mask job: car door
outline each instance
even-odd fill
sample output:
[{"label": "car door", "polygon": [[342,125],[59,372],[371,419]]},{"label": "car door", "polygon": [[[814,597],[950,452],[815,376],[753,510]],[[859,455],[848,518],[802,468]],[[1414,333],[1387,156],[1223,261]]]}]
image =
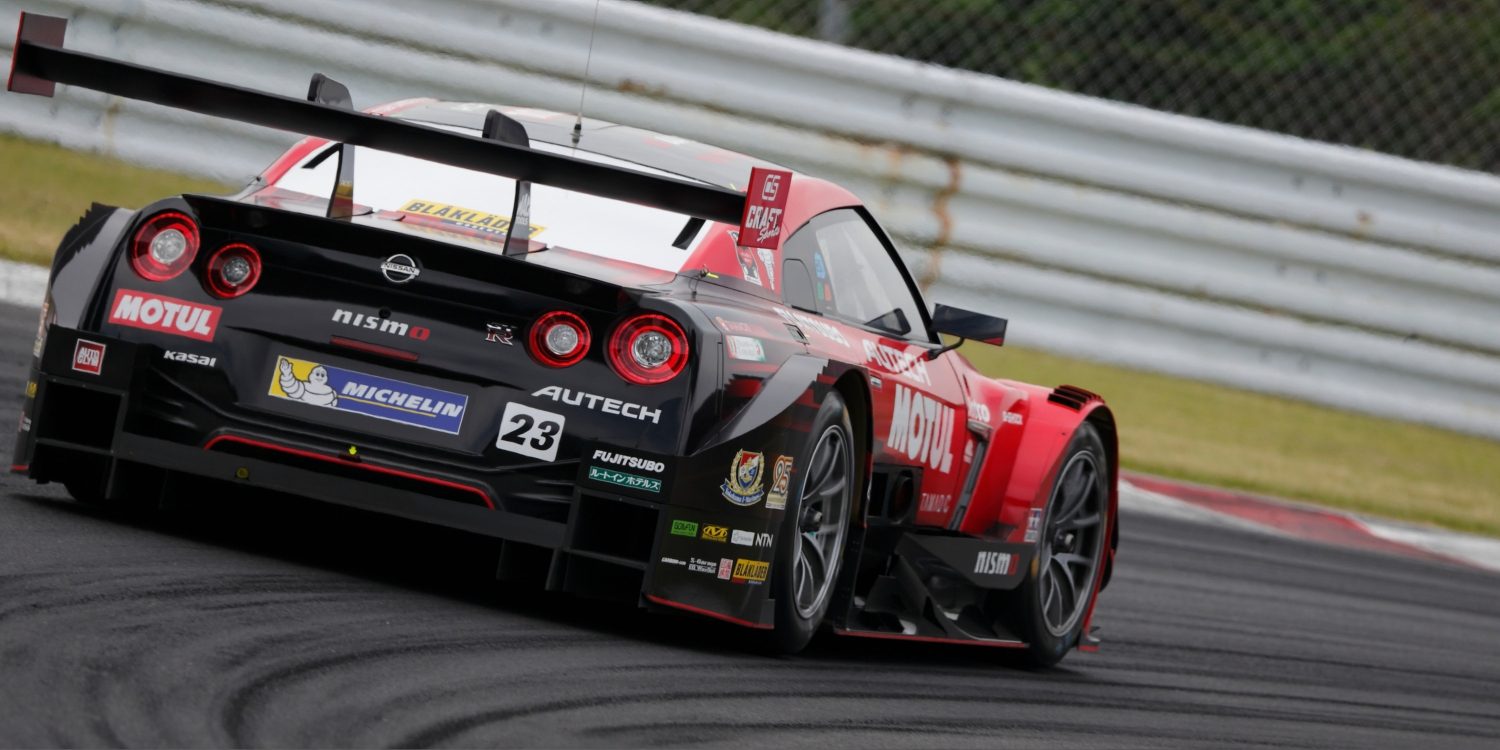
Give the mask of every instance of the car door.
[{"label": "car door", "polygon": [[966,475],[965,450],[968,438],[962,386],[948,356],[929,361],[928,354],[939,347],[913,283],[884,235],[864,213],[855,209],[836,209],[813,218],[786,241],[782,255],[783,298],[810,331],[812,349],[824,348],[829,356],[862,363],[868,372],[872,398],[875,463],[911,467],[918,478],[917,523],[946,525]]}]

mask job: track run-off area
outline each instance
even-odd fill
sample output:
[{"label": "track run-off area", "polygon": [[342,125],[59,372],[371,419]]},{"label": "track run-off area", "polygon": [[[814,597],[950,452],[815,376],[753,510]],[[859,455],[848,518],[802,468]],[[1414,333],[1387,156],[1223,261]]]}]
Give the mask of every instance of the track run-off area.
[{"label": "track run-off area", "polygon": [[[152,515],[93,509],[70,502],[61,488],[7,475],[0,482],[0,746],[603,746],[638,745],[904,747],[1495,747],[1500,746],[1500,575],[1442,562],[1329,546],[1126,508],[1116,575],[1099,604],[1100,653],[1070,655],[1057,670],[1033,673],[1011,664],[1003,651],[821,636],[799,657],[766,657],[734,626],[504,587],[490,580],[493,548],[484,540],[315,503],[272,498],[230,501],[216,497]],[[12,450],[36,322],[35,309],[0,304],[1,452]]]}]

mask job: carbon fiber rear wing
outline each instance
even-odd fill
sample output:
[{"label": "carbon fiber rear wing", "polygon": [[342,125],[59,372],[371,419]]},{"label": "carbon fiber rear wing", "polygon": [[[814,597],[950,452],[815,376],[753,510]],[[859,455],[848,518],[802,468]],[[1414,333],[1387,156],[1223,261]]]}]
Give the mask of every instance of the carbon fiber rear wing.
[{"label": "carbon fiber rear wing", "polygon": [[703,219],[732,224],[740,223],[746,208],[746,195],[729,189],[614,167],[487,138],[474,137],[354,110],[337,96],[316,96],[319,87],[315,78],[313,100],[292,98],[64,49],[66,19],[22,12],[6,90],[51,97],[59,83],[204,114],[327,139],[510,178],[657,208]]}]

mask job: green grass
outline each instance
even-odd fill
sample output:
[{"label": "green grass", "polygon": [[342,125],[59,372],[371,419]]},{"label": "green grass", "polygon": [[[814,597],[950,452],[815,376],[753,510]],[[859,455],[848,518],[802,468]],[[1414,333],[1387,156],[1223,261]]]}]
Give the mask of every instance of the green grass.
[{"label": "green grass", "polygon": [[1289,498],[1393,518],[1500,536],[1500,442],[1157,374],[1142,372],[1012,347],[1001,349],[971,344],[960,350],[987,374],[1046,385],[1073,384],[1105,395],[1118,420],[1123,465],[1127,469]]},{"label": "green grass", "polygon": [[[1125,468],[1193,481],[1286,497],[1401,519],[1500,536],[1500,443],[1439,430],[1343,412],[1294,401],[1011,347],[1002,350],[971,343],[960,350],[989,374],[1051,386],[1068,382],[1104,394],[1117,414]],[[0,257],[46,264],[58,240],[93,200],[132,208],[184,191],[226,192],[225,186],[10,137],[0,137]]]},{"label": "green grass", "polygon": [[93,201],[134,209],[165,197],[186,192],[226,193],[232,187],[168,172],[132,166],[120,161],[0,134],[0,257],[47,265],[62,235],[80,218]]}]

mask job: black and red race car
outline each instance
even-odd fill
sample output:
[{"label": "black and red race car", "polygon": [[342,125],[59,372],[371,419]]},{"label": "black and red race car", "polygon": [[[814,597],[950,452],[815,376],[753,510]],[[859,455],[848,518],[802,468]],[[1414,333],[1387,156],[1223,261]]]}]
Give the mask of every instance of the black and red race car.
[{"label": "black and red race car", "polygon": [[1052,664],[1074,647],[1095,648],[1089,621],[1117,548],[1116,424],[1100,397],[1074,387],[1045,388],[982,376],[954,349],[965,339],[1002,344],[1006,321],[939,305],[930,313],[886,234],[856,197],[835,184],[677,137],[553,112],[416,99],[356,112],[345,87],[316,75],[306,100],[263,93],[64,49],[64,20],[23,13],[8,90],[50,96],[57,82],[309,135],[234,196],[172,196],[137,211],[94,205],[58,246],[41,320],[13,470],[94,501],[199,495],[210,482],[235,483],[466,530],[501,540],[499,574],[558,590],[695,613],[766,631],[768,644],[797,651],[821,625],[840,635],[962,642],[1023,649],[1035,663]]}]

